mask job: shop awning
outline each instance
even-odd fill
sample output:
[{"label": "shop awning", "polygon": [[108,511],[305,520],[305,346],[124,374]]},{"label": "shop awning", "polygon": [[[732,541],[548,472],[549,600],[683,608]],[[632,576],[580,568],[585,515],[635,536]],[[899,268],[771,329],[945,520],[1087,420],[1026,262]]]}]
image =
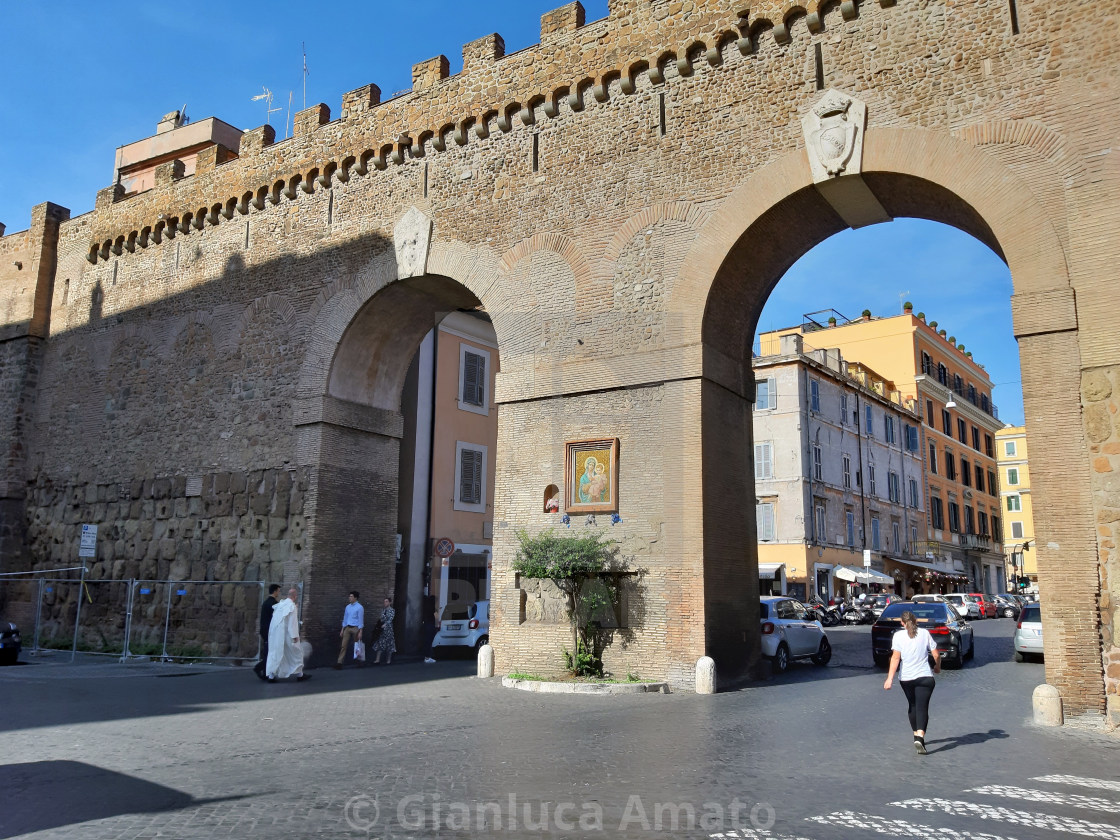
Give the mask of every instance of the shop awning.
[{"label": "shop awning", "polygon": [[833,574],[839,579],[851,582],[856,582],[864,584],[872,583],[893,586],[895,582],[893,578],[873,570],[868,569],[858,570],[844,566],[838,566],[833,569]]},{"label": "shop awning", "polygon": [[759,579],[765,579],[769,580],[776,579],[780,579],[780,570],[784,567],[784,563],[769,563],[765,564],[759,564]]}]

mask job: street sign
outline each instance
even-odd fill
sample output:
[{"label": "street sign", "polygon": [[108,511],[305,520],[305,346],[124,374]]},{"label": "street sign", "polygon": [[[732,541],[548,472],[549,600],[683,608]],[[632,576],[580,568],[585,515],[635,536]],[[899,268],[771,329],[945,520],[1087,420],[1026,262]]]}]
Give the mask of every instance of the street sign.
[{"label": "street sign", "polygon": [[79,552],[78,554],[79,558],[92,558],[96,557],[96,546],[98,525],[83,524],[82,528]]},{"label": "street sign", "polygon": [[872,564],[871,559],[872,554],[871,550],[863,550],[863,564],[865,568],[870,568]]},{"label": "street sign", "polygon": [[455,551],[455,544],[450,538],[442,538],[437,540],[435,546],[435,551],[438,556],[442,558],[449,558]]}]

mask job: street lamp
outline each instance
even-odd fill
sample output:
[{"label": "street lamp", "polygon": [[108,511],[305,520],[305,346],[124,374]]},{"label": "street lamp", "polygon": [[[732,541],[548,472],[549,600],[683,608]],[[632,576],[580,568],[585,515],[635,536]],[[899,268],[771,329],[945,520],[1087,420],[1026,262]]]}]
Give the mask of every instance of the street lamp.
[{"label": "street lamp", "polygon": [[1021,564],[1025,571],[1025,562],[1023,562],[1023,554],[1029,550],[1030,543],[1035,540],[1029,540],[1023,543],[1017,544],[1013,547],[1011,554],[1012,572],[1011,580],[1012,582],[1012,588],[1016,590],[1019,588],[1019,580],[1018,569]]}]

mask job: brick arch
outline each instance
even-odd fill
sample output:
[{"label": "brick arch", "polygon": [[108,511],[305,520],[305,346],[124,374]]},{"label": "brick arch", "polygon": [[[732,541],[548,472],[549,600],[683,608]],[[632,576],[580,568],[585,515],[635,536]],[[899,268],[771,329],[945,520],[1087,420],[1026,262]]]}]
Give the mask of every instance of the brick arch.
[{"label": "brick arch", "polygon": [[655,204],[642,210],[623,223],[606,247],[603,256],[603,262],[609,265],[615,262],[623,250],[635,235],[648,228],[661,222],[670,220],[683,222],[696,231],[700,229],[709,216],[709,212],[687,201],[673,201]]},{"label": "brick arch", "polygon": [[279,295],[273,293],[256,299],[247,307],[240,317],[234,334],[238,343],[242,340],[247,327],[255,317],[265,311],[275,312],[287,325],[295,325],[296,315],[294,308],[287,299]]}]

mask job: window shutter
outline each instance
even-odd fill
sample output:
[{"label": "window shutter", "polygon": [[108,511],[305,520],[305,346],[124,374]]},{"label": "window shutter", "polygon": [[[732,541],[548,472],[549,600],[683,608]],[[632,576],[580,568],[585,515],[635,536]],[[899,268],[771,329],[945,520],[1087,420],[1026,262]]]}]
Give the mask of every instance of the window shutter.
[{"label": "window shutter", "polygon": [[464,352],[464,363],[463,402],[473,405],[480,406],[485,405],[486,370],[485,357],[471,352]]},{"label": "window shutter", "polygon": [[461,453],[460,476],[460,501],[469,504],[479,504],[481,500],[481,490],[483,462],[483,453],[476,450],[462,449]]},{"label": "window shutter", "polygon": [[771,443],[759,443],[755,445],[755,480],[768,479],[772,478],[773,473],[771,451]]},{"label": "window shutter", "polygon": [[756,517],[757,537],[759,541],[772,541],[774,538],[774,526],[773,505],[769,503],[765,503],[756,505]]}]

